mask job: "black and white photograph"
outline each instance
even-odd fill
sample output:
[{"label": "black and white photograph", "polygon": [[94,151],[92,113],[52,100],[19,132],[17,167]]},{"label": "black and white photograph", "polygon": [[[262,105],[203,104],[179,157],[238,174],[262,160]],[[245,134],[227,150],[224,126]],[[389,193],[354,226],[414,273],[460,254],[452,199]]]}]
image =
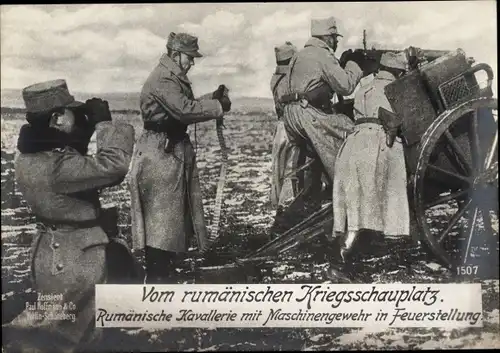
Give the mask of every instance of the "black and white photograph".
[{"label": "black and white photograph", "polygon": [[[493,0],[471,1],[299,2],[1,5],[1,166],[2,352],[104,352],[469,349],[500,348],[499,265],[497,4]],[[116,306],[125,303],[130,284],[142,288],[144,301],[160,288],[176,288],[184,293],[183,303],[193,284],[233,291],[267,286],[267,292],[299,285],[335,290],[384,286],[416,289],[447,284],[477,285],[477,295],[456,294],[463,312],[452,308],[453,294],[442,308],[425,303],[442,319],[440,325],[407,323],[423,313],[397,314],[402,324],[376,327],[307,323],[305,307],[289,302],[287,310],[298,313],[297,323],[271,327],[263,325],[165,326],[141,325],[104,327],[97,287],[114,286]],[[194,307],[169,308],[165,300],[164,308],[195,317]],[[217,303],[206,317],[215,318],[222,303]],[[357,304],[363,313],[373,304]]]}]

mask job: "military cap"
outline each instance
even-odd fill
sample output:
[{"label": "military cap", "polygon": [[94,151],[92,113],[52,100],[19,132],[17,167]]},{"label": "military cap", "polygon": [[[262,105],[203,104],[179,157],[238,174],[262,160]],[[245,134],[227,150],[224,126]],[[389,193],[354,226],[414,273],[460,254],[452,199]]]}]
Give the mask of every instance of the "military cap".
[{"label": "military cap", "polygon": [[405,53],[403,52],[396,53],[390,52],[386,52],[388,53],[383,53],[380,60],[380,65],[382,65],[386,67],[399,69],[402,70],[406,70],[407,68],[407,58]]},{"label": "military cap", "polygon": [[333,17],[329,17],[324,19],[311,19],[311,36],[324,35],[330,35],[343,36],[338,33],[337,26],[337,20]]},{"label": "military cap", "polygon": [[27,112],[34,113],[40,113],[49,112],[54,109],[68,107],[68,108],[77,107],[84,105],[83,102],[76,101],[74,97],[69,92],[66,81],[62,79],[56,79],[58,80],[47,81],[34,84],[24,88],[22,92],[23,99],[26,107]]},{"label": "military cap", "polygon": [[175,32],[171,32],[168,37],[166,47],[170,49],[172,49],[172,42],[176,35],[176,33]]},{"label": "military cap", "polygon": [[[199,53],[198,38],[189,34],[185,33],[177,33],[172,35],[173,32],[169,35],[173,37],[170,42],[170,49],[177,51],[182,52],[192,57],[202,57],[202,54]],[[169,39],[170,41],[170,36]]]},{"label": "military cap", "polygon": [[274,48],[275,52],[276,61],[282,61],[287,60],[293,57],[297,51],[297,49],[292,43],[287,41],[282,45]]}]

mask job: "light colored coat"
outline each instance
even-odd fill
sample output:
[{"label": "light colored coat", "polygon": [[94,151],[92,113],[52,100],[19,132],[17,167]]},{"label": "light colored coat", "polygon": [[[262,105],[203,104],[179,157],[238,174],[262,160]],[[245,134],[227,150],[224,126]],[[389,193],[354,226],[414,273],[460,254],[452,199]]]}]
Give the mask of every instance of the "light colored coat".
[{"label": "light colored coat", "polygon": [[[322,41],[316,38],[312,38],[306,43],[304,48],[293,57],[289,65],[288,83],[287,88],[288,93],[301,92],[308,92],[326,83],[332,90],[331,98],[335,92],[344,95],[349,95],[354,91],[362,76],[362,70],[353,62],[348,62],[344,70],[340,65],[330,48]],[[334,174],[334,166],[338,151],[345,137],[353,128],[353,122],[346,116],[342,114],[326,114],[311,106],[303,107],[297,102],[284,106],[284,121],[286,130],[292,143],[302,145],[306,143],[313,147],[330,179],[333,180]]]},{"label": "light colored coat", "polygon": [[[131,197],[132,235],[134,249],[143,249],[146,245],[166,251],[179,252],[187,251],[188,236],[195,235],[199,250],[207,244],[208,238],[204,216],[201,192],[196,165],[196,157],[191,142],[187,139],[175,145],[173,152],[167,154],[164,149],[168,141],[166,134],[145,130],[137,142],[129,181]],[[146,81],[141,92],[140,105],[143,121],[161,122],[171,116],[185,125],[211,120],[223,116],[222,107],[216,99],[195,99],[191,87],[191,83],[176,64],[165,53]]]},{"label": "light colored coat", "polygon": [[[97,190],[121,182],[127,173],[133,150],[134,128],[128,124],[114,124],[110,122],[101,122],[96,125],[97,152],[95,156],[83,156],[70,147],[48,151],[18,155],[15,162],[15,174],[21,193],[35,216],[55,222],[81,221],[94,220],[99,216],[100,203]],[[95,284],[104,283],[106,278],[105,246],[108,242],[108,238],[101,227],[77,228],[68,225],[46,226],[40,224],[32,246],[32,279],[36,292],[62,294],[62,299],[51,304],[66,304],[72,302],[78,305],[75,312],[77,320],[34,320],[27,309],[11,322],[11,327],[40,327],[41,333],[47,331],[62,335],[77,345],[95,315],[95,300],[94,296]]]},{"label": "light colored coat", "polygon": [[[398,138],[390,149],[386,144],[386,135],[381,125],[370,123],[364,123],[356,126],[354,133],[348,136],[339,154],[335,168],[336,177],[333,190],[334,224],[334,232],[344,233],[347,221],[347,230],[354,231],[361,229],[368,229],[381,232],[388,236],[409,235],[409,209],[406,185],[406,173],[403,146]],[[393,75],[385,71],[380,71],[371,83],[359,89],[355,96],[355,120],[363,117],[378,118],[378,110],[380,106],[392,112],[391,106],[384,93],[384,87],[396,79]]]},{"label": "light colored coat", "polygon": [[271,194],[271,202],[274,208],[284,204],[288,200],[293,197],[293,189],[291,179],[284,180],[284,177],[292,171],[296,166],[297,155],[299,151],[296,145],[291,145],[282,120],[283,112],[283,106],[279,101],[280,97],[286,93],[286,75],[288,71],[288,66],[277,66],[276,70],[271,79],[270,85],[274,100],[275,105],[275,109],[278,119],[274,136],[272,150]]}]

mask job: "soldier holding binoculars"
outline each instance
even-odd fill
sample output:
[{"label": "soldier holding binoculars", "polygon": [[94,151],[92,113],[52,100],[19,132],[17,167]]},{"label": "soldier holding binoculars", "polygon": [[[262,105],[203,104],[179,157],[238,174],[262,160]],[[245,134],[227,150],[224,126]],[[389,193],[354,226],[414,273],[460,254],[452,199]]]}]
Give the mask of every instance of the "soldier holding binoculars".
[{"label": "soldier holding binoculars", "polygon": [[[99,198],[99,190],[121,183],[127,173],[133,150],[134,130],[131,125],[113,123],[107,102],[97,98],[90,99],[84,103],[76,101],[69,92],[65,79],[34,84],[23,89],[23,97],[27,111],[26,116],[28,123],[21,128],[17,146],[19,153],[15,161],[16,180],[22,193],[38,222],[38,230],[32,245],[32,261],[31,272],[34,289],[40,294],[52,295],[51,306],[57,308],[72,302],[76,305],[70,313],[75,314],[74,320],[60,319],[54,320],[47,315],[35,318],[32,310],[27,309],[13,320],[6,328],[12,330],[12,334],[7,335],[14,351],[71,352],[80,344],[85,343],[92,337],[95,306],[95,284],[107,283],[108,275],[106,263],[111,236],[105,232],[106,226]],[[95,156],[87,155],[88,145],[94,132],[96,132],[97,150]],[[60,310],[54,309],[56,315]]]}]

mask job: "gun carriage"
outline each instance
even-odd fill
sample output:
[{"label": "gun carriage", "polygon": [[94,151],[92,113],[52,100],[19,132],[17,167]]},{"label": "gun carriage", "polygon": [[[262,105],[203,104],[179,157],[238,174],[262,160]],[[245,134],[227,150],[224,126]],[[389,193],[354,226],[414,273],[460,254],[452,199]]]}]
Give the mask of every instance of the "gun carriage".
[{"label": "gun carriage", "polygon": [[[497,251],[497,245],[498,217],[498,123],[497,114],[498,102],[492,93],[493,71],[487,64],[477,64],[460,49],[453,51],[440,51],[422,50],[410,47],[407,51],[409,62],[409,71],[403,76],[385,87],[385,93],[394,111],[401,120],[400,136],[404,144],[407,173],[407,182],[412,222],[417,228],[412,230],[436,259],[449,268],[468,263],[475,255],[474,250],[482,240],[492,253]],[[284,232],[279,232],[273,240],[228,267],[245,268],[264,263],[272,257],[290,250],[305,242],[331,231],[333,214],[331,201],[325,199],[322,206]],[[335,110],[353,118],[353,100],[340,98]],[[364,50],[365,55],[378,62],[384,50]],[[480,73],[486,74],[486,84],[482,87]]]},{"label": "gun carriage", "polygon": [[[451,266],[468,263],[475,254],[471,251],[473,242],[478,246],[481,239],[496,252],[496,246],[492,218],[498,222],[498,124],[497,115],[498,101],[493,96],[492,88],[493,74],[491,67],[484,63],[473,65],[473,60],[467,58],[464,52],[459,49],[428,62],[419,63],[403,77],[386,86],[385,93],[395,113],[400,117],[402,125],[401,134],[404,141],[409,193],[413,215],[418,225],[418,233],[430,250],[444,265]],[[479,73],[486,74],[486,85],[481,87]]]}]

